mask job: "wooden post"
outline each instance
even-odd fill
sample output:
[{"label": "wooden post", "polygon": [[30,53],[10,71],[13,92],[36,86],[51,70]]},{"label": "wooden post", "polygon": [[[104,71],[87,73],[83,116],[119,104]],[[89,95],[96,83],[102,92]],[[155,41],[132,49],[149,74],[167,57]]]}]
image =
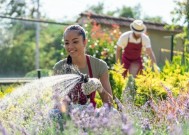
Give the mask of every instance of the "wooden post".
[{"label": "wooden post", "polygon": [[37,70],[38,79],[42,78],[41,77],[41,71],[42,70],[38,69]]},{"label": "wooden post", "polygon": [[172,62],[174,54],[173,52],[174,50],[174,35],[171,35],[171,49],[169,50],[171,50],[170,54],[170,58],[171,62]]}]

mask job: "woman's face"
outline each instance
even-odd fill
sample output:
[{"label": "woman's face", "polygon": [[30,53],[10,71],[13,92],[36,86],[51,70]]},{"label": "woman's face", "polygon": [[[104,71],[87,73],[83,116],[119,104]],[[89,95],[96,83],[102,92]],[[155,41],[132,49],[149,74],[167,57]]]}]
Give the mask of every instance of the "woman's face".
[{"label": "woman's face", "polygon": [[68,53],[72,58],[77,57],[80,55],[84,55],[85,51],[86,41],[85,39],[84,41],[82,35],[79,35],[77,30],[70,30],[66,32],[64,36],[64,38],[65,48]]}]

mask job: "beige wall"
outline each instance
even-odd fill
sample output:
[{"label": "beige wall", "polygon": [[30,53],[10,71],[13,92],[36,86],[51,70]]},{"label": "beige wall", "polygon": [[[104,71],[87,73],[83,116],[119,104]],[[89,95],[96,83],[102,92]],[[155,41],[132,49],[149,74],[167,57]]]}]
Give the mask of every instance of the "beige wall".
[{"label": "beige wall", "polygon": [[[171,35],[173,35],[173,33],[172,32],[162,31],[152,30],[148,30],[149,35],[151,40],[152,47],[156,56],[157,62],[159,64],[164,64],[164,63],[166,59],[170,60],[171,58],[171,46],[172,42]],[[174,45],[173,48],[173,55],[177,55],[179,54],[175,53],[174,52],[180,51],[179,52],[182,50],[180,42],[179,42],[172,44]],[[176,41],[178,41],[177,39]]]},{"label": "beige wall", "polygon": [[161,50],[171,50],[171,33],[167,32],[158,31],[152,30],[148,30],[148,33],[151,40],[152,48],[155,54],[157,61],[158,64],[163,64],[166,59],[170,60],[171,53],[169,52],[164,52]]}]

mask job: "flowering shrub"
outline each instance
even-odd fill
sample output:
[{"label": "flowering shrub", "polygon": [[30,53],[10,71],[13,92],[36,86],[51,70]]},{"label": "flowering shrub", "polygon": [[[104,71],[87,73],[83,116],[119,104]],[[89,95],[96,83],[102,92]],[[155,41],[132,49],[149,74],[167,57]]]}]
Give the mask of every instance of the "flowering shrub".
[{"label": "flowering shrub", "polygon": [[118,39],[121,34],[120,27],[117,25],[113,25],[108,29],[103,28],[100,24],[94,23],[91,26],[90,21],[87,25],[86,23],[84,27],[86,29],[88,38],[88,42],[87,53],[101,59],[105,60],[107,64],[110,68],[115,64],[115,57],[116,47],[116,43]]},{"label": "flowering shrub", "polygon": [[[147,62],[147,65],[145,65],[145,69],[144,69],[142,74],[137,76],[137,78],[135,78],[135,87],[136,92],[135,99],[135,104],[140,106],[141,105],[142,105],[147,101],[153,98],[154,100],[161,99],[165,99],[167,96],[167,94],[165,90],[162,86],[162,84],[171,89],[172,92],[174,96],[177,96],[180,92],[187,91],[187,87],[186,87],[189,76],[189,73],[183,70],[183,66],[173,62],[173,63],[166,61],[166,65],[165,65],[160,73],[157,69],[153,70],[150,65],[150,62]],[[174,66],[174,70],[173,68]]]},{"label": "flowering shrub", "polygon": [[[76,125],[75,126],[80,129],[83,129],[83,132],[90,133],[98,135],[99,133],[99,135],[107,133],[116,134],[128,134],[130,135],[134,133],[134,128],[132,125],[127,119],[126,115],[120,113],[112,108],[109,108],[106,104],[102,107],[98,109],[94,110],[92,104],[90,104],[85,108],[87,109],[80,110],[80,108],[75,108],[71,111],[70,115],[72,119]],[[121,116],[123,117],[120,117]]]}]

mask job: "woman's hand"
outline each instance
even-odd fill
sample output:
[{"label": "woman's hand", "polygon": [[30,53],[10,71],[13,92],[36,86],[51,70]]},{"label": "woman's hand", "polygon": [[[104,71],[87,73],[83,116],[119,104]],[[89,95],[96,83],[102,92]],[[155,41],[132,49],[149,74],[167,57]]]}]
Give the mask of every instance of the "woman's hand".
[{"label": "woman's hand", "polygon": [[103,91],[103,87],[99,79],[95,78],[89,78],[88,82],[84,83],[82,83],[82,87],[81,87],[83,92],[85,95],[89,95],[93,92],[97,90],[97,91],[101,93]]}]

